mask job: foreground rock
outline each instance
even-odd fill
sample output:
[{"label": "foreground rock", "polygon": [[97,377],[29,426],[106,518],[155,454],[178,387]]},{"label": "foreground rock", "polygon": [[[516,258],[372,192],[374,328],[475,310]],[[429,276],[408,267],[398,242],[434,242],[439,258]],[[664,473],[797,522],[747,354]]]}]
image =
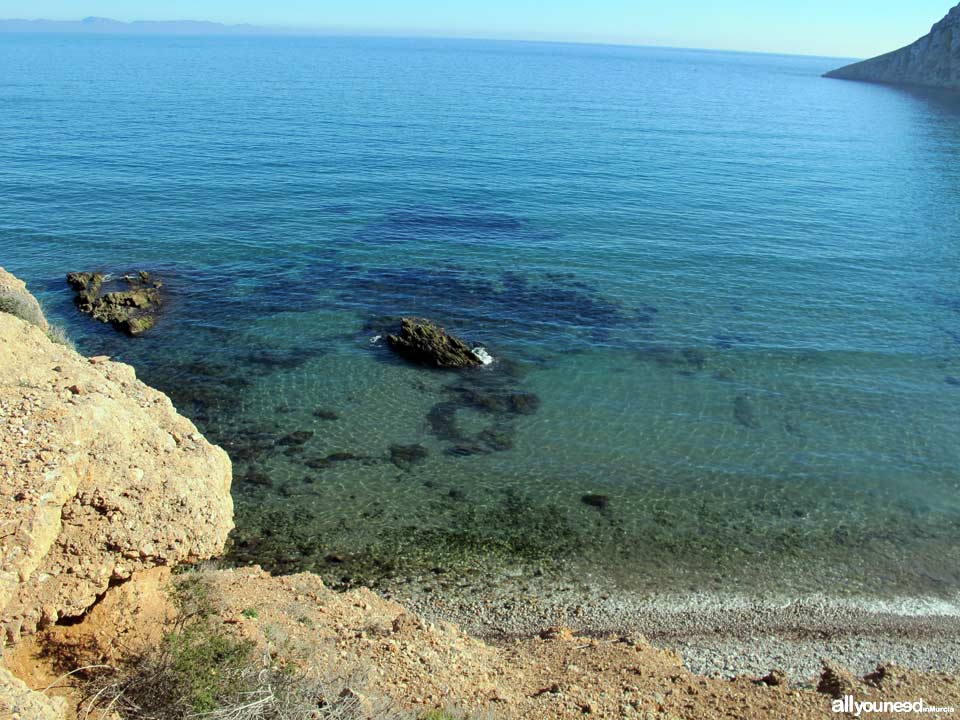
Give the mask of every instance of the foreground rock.
[{"label": "foreground rock", "polygon": [[105,276],[100,273],[85,272],[68,274],[67,282],[76,294],[75,303],[78,309],[101,322],[112,324],[116,328],[132,336],[137,336],[154,327],[161,304],[160,288],[163,284],[152,278],[147,272],[141,272],[123,277],[128,289],[102,293]]},{"label": "foreground rock", "polygon": [[177,414],[168,397],[138,381],[132,367],[102,359],[89,360],[64,346],[52,343],[40,329],[8,314],[0,314],[0,542],[0,623],[10,640],[65,618],[82,615],[111,584],[125,579],[138,569],[198,560],[219,554],[232,527],[231,468],[227,453],[205,441],[190,421]]},{"label": "foreground rock", "polygon": [[480,357],[464,342],[448,333],[441,327],[429,320],[416,318],[402,318],[399,334],[390,334],[386,339],[390,347],[401,356],[412,362],[437,368],[446,369],[476,367],[484,364]]},{"label": "foreground rock", "polygon": [[951,9],[944,18],[933,26],[928,34],[906,47],[868,60],[852,64],[826,73],[825,77],[881,83],[917,85],[953,89],[960,89],[960,4]]}]

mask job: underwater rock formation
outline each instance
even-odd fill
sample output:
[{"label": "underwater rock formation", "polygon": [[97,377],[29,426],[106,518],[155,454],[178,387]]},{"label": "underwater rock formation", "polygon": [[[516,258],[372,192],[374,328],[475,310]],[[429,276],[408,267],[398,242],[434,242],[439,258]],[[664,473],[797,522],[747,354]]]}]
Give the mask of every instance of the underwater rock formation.
[{"label": "underwater rock formation", "polygon": [[399,333],[388,335],[387,340],[390,347],[401,356],[412,362],[437,368],[463,368],[480,366],[484,364],[480,357],[461,340],[451,335],[430,320],[415,318],[402,318]]},{"label": "underwater rock formation", "polygon": [[960,89],[960,5],[956,5],[941,21],[933,25],[929,33],[904,48],[867,60],[842,67],[826,73],[825,77],[878,83],[905,84],[954,89]]},{"label": "underwater rock formation", "polygon": [[149,273],[142,271],[135,274],[123,276],[128,289],[101,293],[107,277],[101,273],[83,272],[71,273],[67,275],[67,282],[76,294],[74,302],[80,311],[103,323],[109,323],[119,330],[131,336],[137,336],[154,327],[161,304],[160,289],[163,283],[152,278]]}]

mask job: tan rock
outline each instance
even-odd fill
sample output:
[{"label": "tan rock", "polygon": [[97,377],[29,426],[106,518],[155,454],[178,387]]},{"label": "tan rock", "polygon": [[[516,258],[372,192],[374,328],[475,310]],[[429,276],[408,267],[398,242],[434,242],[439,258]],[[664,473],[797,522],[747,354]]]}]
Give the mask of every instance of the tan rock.
[{"label": "tan rock", "polygon": [[[104,360],[93,364],[68,348],[50,342],[43,331],[11,315],[0,312],[0,596],[0,622],[11,640],[60,618],[80,616],[113,581],[123,580],[140,569],[208,558],[219,554],[232,527],[231,468],[227,453],[204,440],[190,421],[178,414],[167,397],[137,380],[132,367]],[[174,437],[191,437],[191,443],[177,444]]]},{"label": "tan rock", "polygon": [[67,704],[63,698],[54,698],[32,690],[22,681],[0,664],[0,718],[15,720],[65,720],[67,716]]}]

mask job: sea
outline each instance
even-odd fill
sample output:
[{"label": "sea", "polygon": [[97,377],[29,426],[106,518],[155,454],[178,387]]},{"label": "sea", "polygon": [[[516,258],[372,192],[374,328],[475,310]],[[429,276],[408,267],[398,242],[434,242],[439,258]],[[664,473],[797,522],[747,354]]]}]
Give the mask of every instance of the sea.
[{"label": "sea", "polygon": [[[259,564],[275,572],[315,571],[335,586],[393,588],[430,578],[585,577],[631,592],[823,593],[877,597],[954,594],[960,579],[960,96],[934,91],[823,79],[843,59],[643,47],[461,40],[328,37],[108,37],[0,34],[0,264],[24,280],[83,353],[127,361],[233,459],[236,523],[226,563]],[[73,270],[123,274],[142,269],[163,280],[164,308],[156,329],[131,339],[77,312],[64,276]],[[464,372],[414,367],[392,353],[385,340],[407,316],[429,318],[493,357],[492,365]]]}]

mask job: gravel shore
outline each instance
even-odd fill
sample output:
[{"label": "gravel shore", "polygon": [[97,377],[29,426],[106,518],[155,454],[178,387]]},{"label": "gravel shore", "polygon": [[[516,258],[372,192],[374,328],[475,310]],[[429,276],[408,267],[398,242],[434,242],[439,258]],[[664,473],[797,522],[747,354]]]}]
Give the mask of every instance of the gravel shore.
[{"label": "gravel shore", "polygon": [[654,644],[680,651],[688,668],[699,674],[722,677],[741,675],[759,677],[776,668],[785,672],[795,684],[813,684],[821,671],[821,660],[834,660],[860,675],[873,671],[880,664],[891,663],[919,671],[960,672],[960,598],[902,598],[888,599],[808,597],[796,598],[726,594],[661,595],[624,592],[604,587],[562,585],[546,579],[525,579],[482,586],[475,584],[424,592],[408,586],[392,594],[406,606],[429,619],[455,622],[469,633],[492,641],[532,635],[549,626],[562,625],[582,634],[642,636]]}]

